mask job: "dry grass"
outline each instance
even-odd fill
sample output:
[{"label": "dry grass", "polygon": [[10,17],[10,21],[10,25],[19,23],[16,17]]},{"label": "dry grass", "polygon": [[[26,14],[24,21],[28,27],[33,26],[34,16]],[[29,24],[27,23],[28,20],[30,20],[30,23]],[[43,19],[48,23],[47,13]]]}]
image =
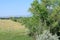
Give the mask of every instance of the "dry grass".
[{"label": "dry grass", "polygon": [[0,29],[3,31],[15,31],[19,30],[20,32],[24,32],[28,29],[26,28],[25,27],[25,26],[20,24],[20,23],[12,21],[13,20],[5,20],[7,19],[3,20],[0,19]]}]

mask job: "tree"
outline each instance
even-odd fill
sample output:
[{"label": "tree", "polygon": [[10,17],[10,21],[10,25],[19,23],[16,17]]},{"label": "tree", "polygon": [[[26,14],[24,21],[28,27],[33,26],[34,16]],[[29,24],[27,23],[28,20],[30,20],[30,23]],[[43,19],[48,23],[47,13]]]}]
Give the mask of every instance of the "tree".
[{"label": "tree", "polygon": [[[60,27],[59,27],[60,25],[59,25],[60,24],[60,1],[59,0],[41,0],[41,2],[39,2],[39,0],[34,0],[33,3],[31,4],[31,7],[29,8],[29,10],[33,14],[33,17],[35,17],[35,20],[38,20],[39,22],[36,22],[37,24],[40,24],[36,28],[38,27],[39,29],[37,29],[38,31],[35,31],[35,34],[37,32],[39,34],[38,32],[40,31],[41,34],[44,30],[47,30],[47,29],[50,30],[51,33],[54,34],[56,33],[59,32],[60,29]],[[39,30],[40,29],[40,30]],[[33,30],[32,31],[33,31]]]},{"label": "tree", "polygon": [[50,32],[50,33],[54,34],[59,32],[60,30],[60,0],[39,0],[41,1],[37,0],[34,0],[32,3],[30,9],[29,7],[29,11],[34,15],[31,17],[27,18],[23,18],[21,19],[21,23],[25,25],[25,26],[29,28],[30,31],[33,36],[34,39],[36,40],[36,36],[38,35],[38,36],[43,33],[44,30],[49,30]]}]

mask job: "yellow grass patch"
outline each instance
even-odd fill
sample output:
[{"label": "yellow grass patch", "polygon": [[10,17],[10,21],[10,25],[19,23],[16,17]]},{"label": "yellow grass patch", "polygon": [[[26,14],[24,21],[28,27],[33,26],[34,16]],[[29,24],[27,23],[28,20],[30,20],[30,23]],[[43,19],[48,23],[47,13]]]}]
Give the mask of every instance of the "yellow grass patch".
[{"label": "yellow grass patch", "polygon": [[23,31],[27,31],[27,27],[26,29],[25,26],[20,24],[20,23],[12,21],[13,20],[5,20],[7,19],[3,20],[0,19],[0,29],[4,31],[6,30],[7,31],[18,31],[16,30]]}]

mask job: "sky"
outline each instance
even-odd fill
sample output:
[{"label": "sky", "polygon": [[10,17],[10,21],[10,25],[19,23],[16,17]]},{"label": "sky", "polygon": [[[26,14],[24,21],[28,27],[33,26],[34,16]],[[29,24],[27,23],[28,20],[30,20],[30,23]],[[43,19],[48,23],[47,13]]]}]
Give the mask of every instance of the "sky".
[{"label": "sky", "polygon": [[29,4],[31,4],[33,0],[0,0],[0,17],[9,17],[13,16],[11,17],[17,16],[15,17],[22,16],[31,16],[31,14],[32,13],[28,12],[28,10],[31,5]]}]

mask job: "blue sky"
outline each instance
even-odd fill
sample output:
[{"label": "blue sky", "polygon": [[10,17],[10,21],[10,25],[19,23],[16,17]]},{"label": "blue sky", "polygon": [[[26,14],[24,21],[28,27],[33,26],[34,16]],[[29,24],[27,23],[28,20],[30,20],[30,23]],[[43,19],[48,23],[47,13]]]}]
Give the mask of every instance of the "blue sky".
[{"label": "blue sky", "polygon": [[0,17],[4,17],[15,16],[29,16],[32,15],[28,12],[28,8],[29,8],[31,3],[32,3],[33,0],[0,0]]}]

